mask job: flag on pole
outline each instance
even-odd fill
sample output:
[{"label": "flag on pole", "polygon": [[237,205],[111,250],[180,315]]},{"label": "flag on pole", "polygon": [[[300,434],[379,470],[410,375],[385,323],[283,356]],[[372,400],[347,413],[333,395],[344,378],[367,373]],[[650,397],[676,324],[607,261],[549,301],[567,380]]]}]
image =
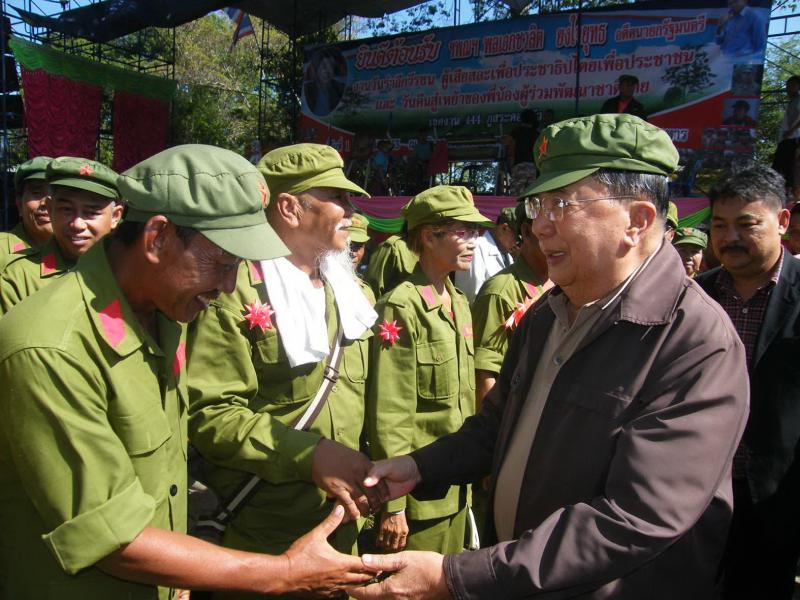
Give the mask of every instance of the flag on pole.
[{"label": "flag on pole", "polygon": [[254,30],[248,15],[240,9],[229,7],[224,9],[225,14],[236,24],[236,28],[232,40],[230,48],[231,52],[239,40],[249,35],[254,35]]}]

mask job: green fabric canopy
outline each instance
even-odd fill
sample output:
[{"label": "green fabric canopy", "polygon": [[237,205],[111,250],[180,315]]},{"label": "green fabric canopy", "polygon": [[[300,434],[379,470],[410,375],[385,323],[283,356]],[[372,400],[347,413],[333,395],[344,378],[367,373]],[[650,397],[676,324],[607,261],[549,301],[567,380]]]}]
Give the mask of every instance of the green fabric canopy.
[{"label": "green fabric canopy", "polygon": [[61,52],[49,47],[32,43],[17,37],[11,37],[9,43],[14,53],[15,59],[28,70],[43,70],[50,74],[62,76],[73,81],[77,81],[105,88],[124,91],[169,102],[176,91],[176,85],[174,81],[119,68]]}]

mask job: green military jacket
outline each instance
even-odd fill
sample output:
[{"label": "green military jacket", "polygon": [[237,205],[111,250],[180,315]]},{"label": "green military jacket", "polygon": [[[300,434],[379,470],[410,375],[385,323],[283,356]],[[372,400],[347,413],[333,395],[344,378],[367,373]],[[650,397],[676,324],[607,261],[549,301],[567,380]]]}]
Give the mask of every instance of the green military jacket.
[{"label": "green military jacket", "polygon": [[520,256],[515,263],[505,268],[486,281],[480,290],[472,308],[475,339],[475,368],[498,374],[508,346],[508,335],[514,328],[513,324],[506,325],[519,304],[523,304],[528,300],[535,301],[543,292],[539,279],[524,259]]},{"label": "green military jacket", "polygon": [[184,328],[159,314],[160,341],[152,338],[140,324],[118,286],[107,261],[104,243],[98,243],[84,256],[77,267],[0,320],[0,533],[0,595],[5,599],[107,600],[111,598],[140,599],[169,598],[170,590],[128,582],[104,574],[92,565],[132,540],[147,526],[184,532],[186,521],[186,421],[188,398],[186,387]]},{"label": "green military jacket", "polygon": [[[311,481],[311,465],[316,445],[323,436],[357,450],[364,420],[364,394],[367,375],[370,330],[358,341],[345,341],[339,379],[334,385],[323,409],[308,432],[295,430],[290,426],[304,411],[322,384],[325,361],[291,368],[280,338],[293,332],[279,332],[274,317],[268,328],[251,327],[245,316],[253,301],[270,304],[258,263],[244,262],[240,268],[235,292],[217,297],[190,327],[188,353],[190,392],[190,440],[207,460],[207,481],[222,498],[227,498],[245,480],[256,474],[266,481],[239,512],[226,532],[225,545],[255,551],[282,552],[298,537],[318,524],[332,509],[324,494]],[[336,329],[335,304],[330,287],[325,285],[329,339],[332,344]],[[341,548],[349,551],[356,537],[353,530],[350,543]]]},{"label": "green military jacket", "polygon": [[31,247],[31,241],[27,232],[24,228],[23,223],[19,222],[15,227],[8,231],[0,232],[0,257],[10,254],[16,253]]},{"label": "green military jacket", "polygon": [[[376,307],[378,316],[372,341],[367,423],[371,454],[375,460],[406,454],[459,429],[466,418],[475,413],[475,381],[472,323],[467,297],[447,279],[445,285],[452,299],[453,316],[446,312],[439,295],[418,266],[407,280],[378,300]],[[454,514],[464,506],[467,491],[452,485],[444,499],[420,501],[409,495],[387,503],[387,511],[405,510],[409,519],[432,519]],[[385,333],[395,324],[400,328],[396,338]]]},{"label": "green military jacket", "polygon": [[392,290],[412,273],[418,261],[417,255],[409,249],[403,237],[396,235],[388,238],[380,245],[371,257],[364,277],[378,299],[387,292]]},{"label": "green military jacket", "polygon": [[54,238],[50,238],[41,248],[30,248],[8,257],[4,262],[0,262],[2,269],[0,273],[0,315],[6,314],[14,306],[24,299],[53,281],[74,266],[74,262],[66,258]]}]

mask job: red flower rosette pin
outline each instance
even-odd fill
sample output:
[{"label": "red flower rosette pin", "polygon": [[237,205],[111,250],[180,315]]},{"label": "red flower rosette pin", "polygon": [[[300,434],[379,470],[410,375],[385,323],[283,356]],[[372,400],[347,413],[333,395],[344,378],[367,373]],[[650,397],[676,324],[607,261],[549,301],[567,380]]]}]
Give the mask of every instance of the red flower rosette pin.
[{"label": "red flower rosette pin", "polygon": [[272,317],[275,313],[270,304],[263,304],[257,299],[249,304],[245,304],[245,308],[248,312],[245,314],[244,319],[249,322],[249,328],[253,329],[258,326],[264,334],[267,329],[273,329],[273,324]]},{"label": "red flower rosette pin", "polygon": [[390,345],[394,345],[399,338],[399,333],[403,328],[397,324],[396,320],[391,322],[385,320],[379,327],[379,335],[382,339],[384,341]]},{"label": "red flower rosette pin", "polygon": [[511,315],[505,322],[505,330],[512,330],[516,328],[527,310],[533,305],[534,301],[532,298],[528,298],[522,303],[516,303],[516,306]]}]

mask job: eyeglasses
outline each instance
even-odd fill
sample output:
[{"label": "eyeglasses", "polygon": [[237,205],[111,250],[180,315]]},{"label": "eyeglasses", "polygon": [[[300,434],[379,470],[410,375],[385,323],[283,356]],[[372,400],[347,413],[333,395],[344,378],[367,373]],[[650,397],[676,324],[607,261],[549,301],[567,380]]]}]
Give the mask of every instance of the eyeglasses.
[{"label": "eyeglasses", "polygon": [[467,241],[478,238],[480,234],[480,227],[462,227],[448,227],[435,231],[433,235],[442,236],[447,234],[451,234],[463,241]]},{"label": "eyeglasses", "polygon": [[612,196],[588,199],[565,200],[561,198],[555,197],[548,202],[543,202],[541,198],[534,196],[526,198],[525,203],[525,209],[526,215],[529,219],[534,220],[538,218],[541,214],[545,215],[547,219],[554,222],[563,220],[565,213],[565,209],[570,206],[585,206],[592,203],[603,200],[609,200],[630,199],[635,197],[631,195],[624,195],[620,196]]}]

